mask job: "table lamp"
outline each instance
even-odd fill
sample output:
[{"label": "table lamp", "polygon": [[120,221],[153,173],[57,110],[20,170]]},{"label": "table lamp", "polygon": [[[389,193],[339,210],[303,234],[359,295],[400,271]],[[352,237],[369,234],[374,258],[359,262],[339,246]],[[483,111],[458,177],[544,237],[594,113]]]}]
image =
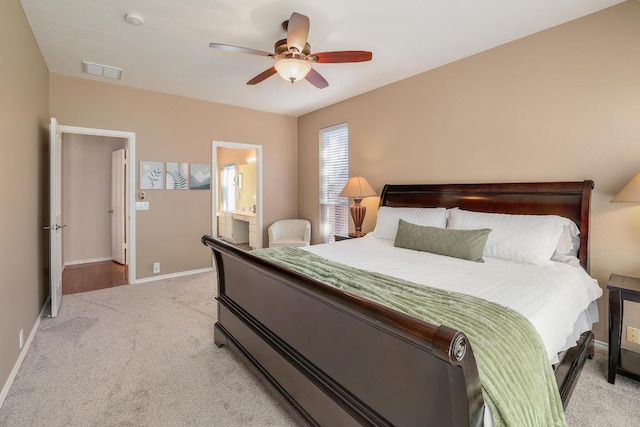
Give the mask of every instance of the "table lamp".
[{"label": "table lamp", "polygon": [[353,203],[350,207],[350,211],[355,227],[355,233],[349,233],[349,237],[361,237],[365,235],[362,231],[362,225],[366,212],[366,207],[361,204],[362,198],[365,197],[374,196],[377,194],[369,184],[364,177],[356,176],[358,177],[351,177],[342,190],[339,195],[341,197],[349,197],[353,198]]}]

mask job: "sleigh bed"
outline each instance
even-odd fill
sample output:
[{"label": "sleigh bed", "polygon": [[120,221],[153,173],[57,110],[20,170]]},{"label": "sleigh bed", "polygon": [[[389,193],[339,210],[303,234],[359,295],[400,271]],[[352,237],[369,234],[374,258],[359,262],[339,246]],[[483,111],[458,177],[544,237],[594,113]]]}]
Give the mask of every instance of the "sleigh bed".
[{"label": "sleigh bed", "polygon": [[[436,326],[350,293],[346,292],[205,235],[201,241],[212,249],[218,274],[218,320],[215,325],[215,344],[229,348],[247,362],[303,423],[310,425],[337,426],[356,425],[427,425],[482,426],[487,416],[473,345],[464,332],[445,325]],[[380,207],[459,208],[467,211],[529,215],[557,215],[572,220],[580,229],[578,259],[582,268],[588,272],[589,207],[593,181],[548,183],[415,185],[386,185],[381,193]],[[587,330],[580,337],[576,345],[563,353],[553,369],[563,407],[567,404],[586,358],[593,355],[593,334]]]}]

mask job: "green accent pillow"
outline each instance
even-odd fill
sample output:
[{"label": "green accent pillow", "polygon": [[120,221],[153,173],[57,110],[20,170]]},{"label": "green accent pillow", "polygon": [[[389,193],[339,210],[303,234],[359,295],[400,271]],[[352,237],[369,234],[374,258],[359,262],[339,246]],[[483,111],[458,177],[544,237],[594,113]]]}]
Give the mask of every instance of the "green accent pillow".
[{"label": "green accent pillow", "polygon": [[465,230],[447,229],[413,224],[400,219],[396,236],[393,246],[427,252],[474,261],[479,262],[484,262],[482,258],[485,246],[491,229]]}]

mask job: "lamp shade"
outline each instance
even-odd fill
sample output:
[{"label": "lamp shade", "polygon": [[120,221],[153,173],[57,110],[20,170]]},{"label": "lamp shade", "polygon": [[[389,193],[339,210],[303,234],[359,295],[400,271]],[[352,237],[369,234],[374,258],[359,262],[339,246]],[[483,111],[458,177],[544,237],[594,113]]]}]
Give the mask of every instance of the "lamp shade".
[{"label": "lamp shade", "polygon": [[311,66],[308,61],[291,58],[285,58],[277,61],[274,67],[278,73],[283,79],[291,82],[292,83],[299,80],[304,79],[311,69]]},{"label": "lamp shade", "polygon": [[376,193],[366,180],[364,177],[357,176],[349,178],[348,182],[342,190],[339,195],[341,197],[349,197],[356,198],[360,199],[364,197],[375,196]]},{"label": "lamp shade", "polygon": [[640,203],[640,172],[628,183],[616,195],[611,201],[613,203]]}]

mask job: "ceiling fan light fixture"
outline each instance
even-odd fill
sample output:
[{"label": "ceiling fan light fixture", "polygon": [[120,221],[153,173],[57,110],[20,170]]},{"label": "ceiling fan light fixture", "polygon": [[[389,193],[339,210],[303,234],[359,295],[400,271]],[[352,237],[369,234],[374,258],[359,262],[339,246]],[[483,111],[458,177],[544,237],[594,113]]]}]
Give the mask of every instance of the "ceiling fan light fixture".
[{"label": "ceiling fan light fixture", "polygon": [[304,79],[311,69],[311,66],[308,61],[291,58],[285,58],[275,62],[275,68],[278,73],[283,79],[292,83]]}]

